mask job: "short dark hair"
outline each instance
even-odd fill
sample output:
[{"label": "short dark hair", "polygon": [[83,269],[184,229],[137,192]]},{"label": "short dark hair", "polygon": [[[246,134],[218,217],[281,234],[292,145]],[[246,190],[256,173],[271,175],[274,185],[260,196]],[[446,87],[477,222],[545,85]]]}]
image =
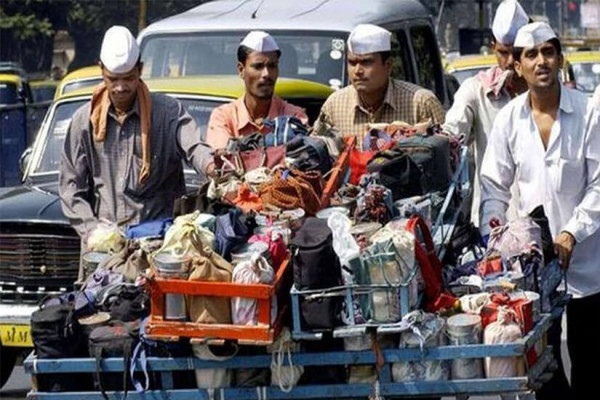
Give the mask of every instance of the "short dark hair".
[{"label": "short dark hair", "polygon": [[[237,59],[240,63],[245,65],[248,55],[255,50],[249,47],[244,45],[240,45],[237,50]],[[276,50],[276,52],[279,59],[281,56],[281,50]]]},{"label": "short dark hair", "polygon": [[[551,44],[552,44],[556,51],[558,55],[562,54],[562,46],[559,39],[558,38],[554,38],[547,41]],[[523,47],[514,47],[513,50],[513,59],[520,62],[521,60],[521,56],[524,49]]]},{"label": "short dark hair", "polygon": [[385,63],[391,56],[391,51],[383,51],[378,53],[380,54],[382,63]]}]

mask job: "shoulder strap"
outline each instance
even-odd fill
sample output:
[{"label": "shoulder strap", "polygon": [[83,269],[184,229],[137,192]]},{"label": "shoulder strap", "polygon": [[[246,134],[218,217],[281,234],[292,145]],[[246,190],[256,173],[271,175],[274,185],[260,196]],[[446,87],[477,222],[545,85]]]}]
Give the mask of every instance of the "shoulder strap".
[{"label": "shoulder strap", "polygon": [[[415,237],[415,257],[419,263],[425,283],[426,304],[426,308],[430,309],[438,297],[442,292],[442,277],[441,264],[435,250],[429,229],[421,217],[412,217],[407,223],[406,227]],[[416,231],[419,230],[421,233],[425,243],[425,248],[422,247]]]},{"label": "shoulder strap", "polygon": [[94,355],[96,368],[95,373],[98,386],[104,399],[109,400],[109,399],[102,384],[101,364],[102,354],[102,349],[99,347],[95,347],[93,357]]}]

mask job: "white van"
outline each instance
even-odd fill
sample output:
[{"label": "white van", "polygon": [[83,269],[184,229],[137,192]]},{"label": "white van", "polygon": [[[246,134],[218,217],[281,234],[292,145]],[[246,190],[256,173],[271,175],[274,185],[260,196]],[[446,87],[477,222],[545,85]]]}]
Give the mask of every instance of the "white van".
[{"label": "white van", "polygon": [[217,0],[199,6],[188,11],[151,24],[139,34],[138,40],[140,44],[145,77],[154,77],[217,74],[236,74],[236,53],[239,43],[248,31],[258,29],[267,31],[274,36],[282,51],[279,76],[314,81],[338,88],[348,84],[346,69],[344,46],[350,31],[360,23],[372,23],[384,27],[393,33],[392,55],[394,59],[393,77],[411,82],[430,89],[447,105],[446,85],[432,19],[426,8],[417,0]]}]

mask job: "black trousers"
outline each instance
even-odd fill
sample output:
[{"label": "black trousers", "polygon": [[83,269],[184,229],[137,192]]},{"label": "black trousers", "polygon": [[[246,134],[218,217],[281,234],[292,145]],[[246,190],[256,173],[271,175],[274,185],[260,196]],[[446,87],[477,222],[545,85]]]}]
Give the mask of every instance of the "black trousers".
[{"label": "black trousers", "polygon": [[587,297],[571,300],[567,307],[567,342],[569,354],[571,361],[571,376],[572,400],[598,398],[599,394],[598,383],[599,376],[598,360],[600,360],[600,293]]},{"label": "black trousers", "polygon": [[557,319],[552,324],[547,333],[547,344],[553,346],[553,355],[558,364],[558,368],[554,373],[550,381],[544,384],[542,388],[536,392],[536,400],[571,400],[571,390],[564,371],[561,352],[561,334],[562,332],[561,319]]}]

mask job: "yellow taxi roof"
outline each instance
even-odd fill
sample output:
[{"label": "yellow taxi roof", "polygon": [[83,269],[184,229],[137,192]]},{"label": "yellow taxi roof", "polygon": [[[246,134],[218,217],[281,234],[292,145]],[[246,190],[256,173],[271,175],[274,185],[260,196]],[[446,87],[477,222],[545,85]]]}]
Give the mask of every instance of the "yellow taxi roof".
[{"label": "yellow taxi roof", "polygon": [[[238,98],[243,94],[245,89],[243,82],[237,75],[215,75],[211,76],[190,76],[174,78],[167,78],[151,79],[145,80],[151,91],[166,93],[170,93],[213,96],[218,97]],[[328,86],[310,81],[304,80],[285,78],[278,78],[275,88],[275,92],[278,96],[286,98],[304,98],[308,97],[317,98],[327,98],[334,90]],[[60,99],[77,96],[87,95],[91,95],[96,86],[78,89],[60,96]]]},{"label": "yellow taxi roof", "polygon": [[94,66],[89,66],[78,69],[64,76],[57,87],[54,100],[60,98],[66,85],[75,81],[92,79],[97,78],[101,76],[101,68],[97,65],[92,65]]},{"label": "yellow taxi roof", "polygon": [[571,64],[576,63],[593,63],[595,62],[600,63],[600,51],[583,51],[579,52],[571,52],[566,54],[566,58]]},{"label": "yellow taxi roof", "polygon": [[492,55],[474,55],[462,56],[455,59],[447,65],[446,70],[448,72],[452,72],[458,70],[474,68],[485,66],[491,66],[496,64],[497,62],[495,55],[491,54]]},{"label": "yellow taxi roof", "polygon": [[0,83],[2,82],[7,83],[11,83],[15,85],[19,85],[21,81],[21,79],[19,75],[13,74],[0,74]]}]

